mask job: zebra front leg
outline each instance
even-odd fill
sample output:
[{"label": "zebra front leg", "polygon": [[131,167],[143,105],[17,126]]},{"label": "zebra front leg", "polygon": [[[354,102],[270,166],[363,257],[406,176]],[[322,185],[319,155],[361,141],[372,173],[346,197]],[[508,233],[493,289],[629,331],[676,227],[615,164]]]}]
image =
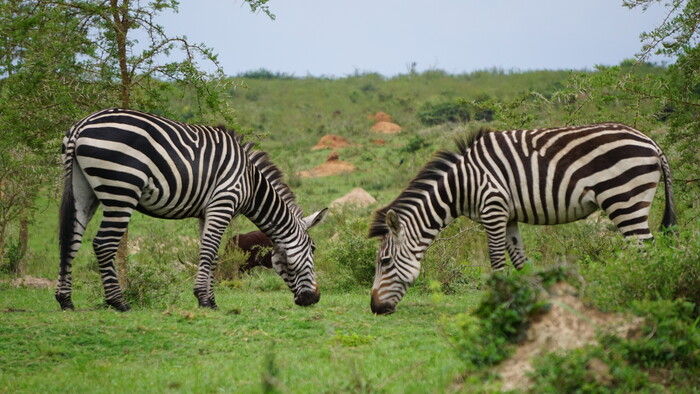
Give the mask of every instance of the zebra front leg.
[{"label": "zebra front leg", "polygon": [[114,263],[116,253],[123,235],[126,231],[133,209],[134,208],[112,207],[105,207],[102,222],[93,242],[94,250],[98,260],[99,269],[105,292],[106,304],[120,311],[128,311],[130,308],[124,297],[119,283],[116,269]]},{"label": "zebra front leg", "polygon": [[491,265],[493,270],[498,271],[505,269],[505,257],[506,235],[506,220],[502,221],[496,221],[488,223],[483,223],[487,234],[488,249]]},{"label": "zebra front leg", "polygon": [[214,276],[214,272],[217,263],[218,249],[225,229],[230,221],[230,217],[225,213],[208,213],[206,219],[200,221],[200,231],[201,235],[200,246],[200,260],[194,288],[194,294],[198,300],[199,306],[214,309],[218,307],[215,301],[213,288]]},{"label": "zebra front leg", "polygon": [[519,232],[517,221],[511,221],[506,227],[506,232],[505,236],[506,240],[506,247],[512,263],[517,270],[522,269],[527,260],[526,256],[524,252],[524,247],[521,236]]}]

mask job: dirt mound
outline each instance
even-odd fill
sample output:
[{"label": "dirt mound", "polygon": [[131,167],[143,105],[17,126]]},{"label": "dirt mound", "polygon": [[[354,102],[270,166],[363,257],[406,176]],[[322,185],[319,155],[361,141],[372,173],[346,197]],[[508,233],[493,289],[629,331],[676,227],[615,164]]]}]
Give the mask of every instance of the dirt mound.
[{"label": "dirt mound", "polygon": [[[569,285],[561,283],[553,287],[550,291],[552,309],[529,327],[526,340],[517,349],[513,356],[499,365],[496,370],[500,375],[503,382],[502,390],[527,390],[531,380],[525,375],[533,370],[532,360],[547,353],[577,348],[596,342],[596,331],[601,330],[622,337],[630,338],[640,334],[639,328],[642,322],[641,318],[626,318],[620,315],[605,313],[593,308],[586,307],[575,294],[575,289]],[[600,370],[600,375],[604,380],[605,370]],[[594,365],[588,365],[592,369],[601,369]]]},{"label": "dirt mound", "polygon": [[353,164],[339,160],[339,154],[334,150],[328,157],[326,162],[308,171],[303,171],[299,172],[299,176],[303,178],[317,177],[321,177],[353,172],[356,168]]},{"label": "dirt mound", "polygon": [[365,207],[377,202],[375,198],[362,188],[355,188],[348,193],[341,197],[333,201],[328,205],[331,207],[352,206],[361,207]]},{"label": "dirt mound", "polygon": [[386,144],[386,141],[382,139],[372,139],[370,142],[375,145],[382,146]]},{"label": "dirt mound", "polygon": [[311,150],[332,149],[343,148],[352,146],[352,144],[346,139],[342,137],[335,135],[324,135],[319,141],[316,145],[311,148]]},{"label": "dirt mound", "polygon": [[368,119],[370,120],[374,120],[376,122],[393,122],[393,118],[388,114],[380,111],[372,115],[368,115]]},{"label": "dirt mound", "polygon": [[400,132],[403,129],[398,124],[391,122],[384,121],[380,121],[371,127],[371,130],[375,132],[387,134],[392,134]]}]

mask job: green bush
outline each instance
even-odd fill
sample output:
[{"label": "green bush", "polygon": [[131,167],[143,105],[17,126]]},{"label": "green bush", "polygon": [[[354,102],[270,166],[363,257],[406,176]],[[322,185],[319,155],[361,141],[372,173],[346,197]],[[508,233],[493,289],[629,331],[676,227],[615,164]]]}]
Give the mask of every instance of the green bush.
[{"label": "green bush", "polygon": [[610,392],[621,393],[637,392],[647,390],[653,391],[662,390],[663,386],[650,384],[648,376],[637,368],[629,366],[627,362],[618,354],[611,352],[607,352],[599,346],[589,346],[584,348],[576,349],[563,354],[550,353],[534,360],[535,370],[529,374],[533,382],[533,386],[540,392],[565,393],[606,393]]},{"label": "green bush", "polygon": [[4,254],[0,254],[0,273],[4,273],[12,275],[17,275],[20,271],[20,264],[22,260],[23,255],[19,241],[15,242],[9,242],[6,247]]},{"label": "green bush", "polygon": [[[666,236],[659,234],[653,243],[644,244],[643,248],[629,247],[618,252],[617,256],[606,262],[594,262],[583,267],[582,272],[590,285],[588,289],[588,296],[599,306],[608,309],[623,309],[631,306],[633,300],[672,300],[681,298],[700,306],[700,235],[687,231],[675,236]],[[693,315],[698,316],[699,312],[697,306]]]},{"label": "green bush", "polygon": [[480,227],[464,218],[458,218],[440,233],[427,251],[421,263],[422,271],[414,286],[425,291],[428,284],[432,281],[439,282],[443,291],[448,294],[470,289],[478,289],[483,286],[485,274],[491,274],[492,270],[488,261],[485,238],[483,231]]},{"label": "green bush", "polygon": [[339,219],[344,223],[337,227],[336,240],[328,245],[326,254],[327,258],[336,264],[346,275],[339,275],[342,283],[335,283],[341,288],[347,289],[359,286],[365,288],[370,287],[373,283],[375,271],[375,262],[377,247],[376,241],[372,239],[367,239],[368,224],[365,219],[353,217]]},{"label": "green bush", "polygon": [[195,251],[197,241],[184,238],[170,238],[163,236],[156,232],[144,238],[142,242],[142,249],[136,254],[130,257],[128,263],[128,270],[124,292],[126,300],[133,306],[166,308],[175,303],[184,295],[191,296],[191,289],[193,285],[191,278],[193,272],[188,272],[187,267],[182,265],[178,251],[182,249]]},{"label": "green bush", "polygon": [[467,315],[462,314],[456,317],[452,325],[457,327],[448,336],[452,341],[459,356],[471,371],[496,364],[509,356],[513,345],[523,340],[531,319],[548,310],[551,306],[540,298],[540,290],[548,288],[556,282],[564,280],[570,276],[568,269],[560,265],[549,269],[532,272],[529,268],[511,273],[497,272],[490,277],[485,285],[487,289],[480,303],[474,311]]},{"label": "green bush", "polygon": [[696,372],[700,366],[700,328],[697,321],[690,317],[694,308],[693,304],[681,300],[671,301],[664,300],[635,303],[633,309],[635,314],[645,317],[645,323],[633,338],[620,338],[611,334],[599,338],[600,344],[569,351],[564,354],[549,354],[534,361],[534,370],[530,375],[534,385],[540,392],[637,392],[674,391],[669,389],[675,386],[684,387],[696,387],[699,379]]},{"label": "green bush", "polygon": [[[695,315],[694,310],[698,305],[681,300],[642,301],[633,305],[633,311],[647,320],[638,340],[628,340],[620,341],[619,346],[628,361],[646,368],[663,367],[679,367],[697,371],[700,366],[700,318]],[[617,340],[612,338],[605,346],[609,346]]]},{"label": "green bush", "polygon": [[420,122],[425,125],[430,126],[446,123],[465,123],[471,119],[471,110],[470,105],[463,100],[455,100],[438,103],[434,103],[428,102],[422,105],[418,110],[416,115]]}]

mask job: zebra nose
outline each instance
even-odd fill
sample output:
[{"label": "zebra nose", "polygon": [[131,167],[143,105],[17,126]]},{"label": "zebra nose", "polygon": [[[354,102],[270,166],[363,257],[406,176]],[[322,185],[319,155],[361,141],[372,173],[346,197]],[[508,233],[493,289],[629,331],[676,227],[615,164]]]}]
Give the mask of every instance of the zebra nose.
[{"label": "zebra nose", "polygon": [[395,312],[395,305],[387,302],[379,302],[375,292],[373,292],[371,300],[371,309],[372,313],[379,315],[386,315]]},{"label": "zebra nose", "polygon": [[295,298],[295,303],[300,306],[307,306],[315,304],[320,300],[320,293],[318,290],[314,291],[308,290],[299,293]]}]

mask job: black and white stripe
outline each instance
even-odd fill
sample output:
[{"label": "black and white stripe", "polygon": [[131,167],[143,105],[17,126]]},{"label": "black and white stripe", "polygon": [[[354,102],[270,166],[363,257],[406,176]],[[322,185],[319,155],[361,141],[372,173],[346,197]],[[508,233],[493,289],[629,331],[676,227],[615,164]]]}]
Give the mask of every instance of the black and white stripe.
[{"label": "black and white stripe", "polygon": [[56,297],[63,309],[73,309],[71,298],[71,264],[81,244],[83,234],[98,205],[103,204],[103,218],[93,242],[108,304],[120,310],[129,310],[120,289],[114,264],[114,256],[134,209],[157,218],[176,219],[195,217],[200,219],[200,259],[194,290],[200,306],[216,308],[212,282],[221,237],[232,218],[239,214],[245,215],[276,243],[275,253],[285,280],[294,294],[296,304],[309,305],[318,301],[320,297],[313,265],[313,242],[307,234],[308,227],[324,217],[325,210],[304,219],[291,191],[281,180],[282,174],[269,160],[265,153],[251,150],[252,143],[242,144],[240,137],[224,129],[186,124],[143,112],[121,109],[106,109],[92,114],[76,123],[63,140],[64,190],[60,214],[60,270]]},{"label": "black and white stripe", "polygon": [[441,152],[421,170],[404,191],[389,205],[377,211],[370,229],[370,237],[381,237],[371,304],[374,313],[391,313],[420,272],[420,261],[431,242],[442,229],[459,216],[464,215],[482,224],[487,234],[490,261],[494,269],[504,269],[506,249],[515,268],[521,268],[526,260],[517,222],[545,225],[568,223],[584,218],[599,208],[605,212],[625,237],[645,240],[653,238],[648,225],[648,213],[662,173],[665,179],[666,205],[662,226],[668,228],[675,224],[670,168],[667,159],[657,144],[641,132],[623,124],[609,123],[588,126],[499,132],[480,132],[458,143],[459,152]]}]

